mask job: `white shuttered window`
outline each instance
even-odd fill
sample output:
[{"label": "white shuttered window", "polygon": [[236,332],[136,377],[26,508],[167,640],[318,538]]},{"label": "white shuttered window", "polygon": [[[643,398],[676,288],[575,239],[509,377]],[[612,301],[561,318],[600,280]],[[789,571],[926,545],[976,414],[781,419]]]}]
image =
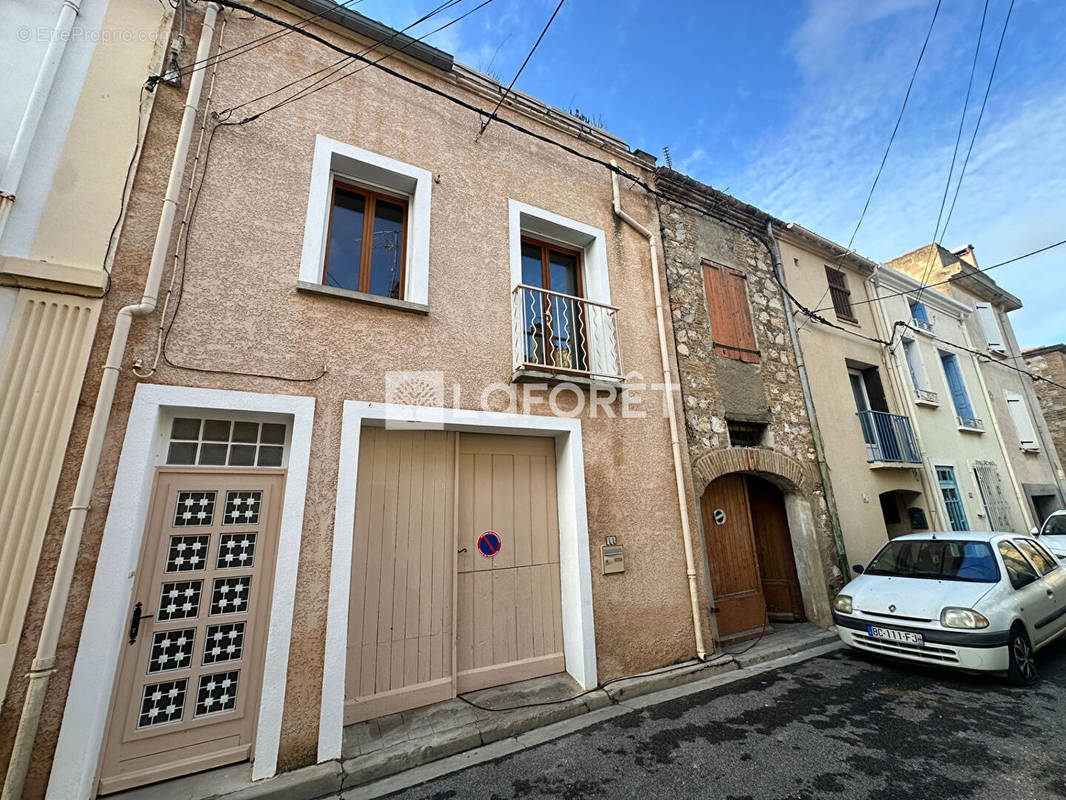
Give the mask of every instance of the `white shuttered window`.
[{"label": "white shuttered window", "polygon": [[1024,449],[1031,450],[1038,449],[1036,433],[1032,420],[1023,397],[1016,392],[1004,391],[1008,408],[1015,427],[1020,446]]},{"label": "white shuttered window", "polygon": [[989,350],[1005,351],[1003,338],[997,317],[996,310],[990,305],[986,303],[979,303],[975,305],[976,312],[986,339]]}]

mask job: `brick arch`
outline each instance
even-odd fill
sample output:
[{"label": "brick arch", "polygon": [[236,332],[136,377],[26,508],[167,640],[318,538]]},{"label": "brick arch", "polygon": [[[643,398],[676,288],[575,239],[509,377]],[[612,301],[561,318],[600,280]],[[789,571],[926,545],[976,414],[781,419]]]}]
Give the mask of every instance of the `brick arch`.
[{"label": "brick arch", "polygon": [[778,451],[757,447],[753,448],[733,448],[708,452],[695,460],[692,466],[696,497],[701,497],[709,484],[716,479],[726,474],[739,472],[760,473],[785,481],[791,490],[808,497],[817,487],[817,481],[805,466],[794,458]]}]

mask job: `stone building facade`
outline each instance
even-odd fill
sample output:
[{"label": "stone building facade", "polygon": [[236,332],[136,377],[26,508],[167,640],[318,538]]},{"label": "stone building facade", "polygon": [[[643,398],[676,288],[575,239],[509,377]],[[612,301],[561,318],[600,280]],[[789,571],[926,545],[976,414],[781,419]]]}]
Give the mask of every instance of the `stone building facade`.
[{"label": "stone building facade", "polygon": [[1066,386],[1066,345],[1059,344],[1022,351],[1028,370],[1054,383],[1043,381],[1035,382],[1033,386],[1039,400],[1042,411],[1061,465],[1066,454],[1066,389],[1060,387]]},{"label": "stone building facade", "polygon": [[659,213],[695,494],[699,501],[719,638],[725,640],[762,627],[758,605],[733,613],[729,606],[744,591],[761,592],[768,622],[788,617],[767,583],[775,553],[765,551],[758,527],[727,513],[727,499],[715,495],[735,489],[754,503],[765,487],[751,479],[770,481],[785,504],[790,548],[783,548],[796,565],[804,616],[818,622],[828,613],[829,589],[841,585],[841,575],[812,433],[787,320],[785,300],[774,275],[772,249],[762,231],[768,215],[670,169],[658,169],[655,180],[661,194]]}]

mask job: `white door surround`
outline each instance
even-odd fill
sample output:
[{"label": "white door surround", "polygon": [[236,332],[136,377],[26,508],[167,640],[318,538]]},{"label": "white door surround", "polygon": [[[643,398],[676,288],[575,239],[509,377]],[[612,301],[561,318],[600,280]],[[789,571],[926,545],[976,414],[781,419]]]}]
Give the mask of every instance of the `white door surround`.
[{"label": "white door surround", "polygon": [[560,549],[563,639],[566,670],[584,690],[597,686],[597,676],[581,423],[578,419],[457,409],[349,401],[344,402],[327,622],[318,749],[318,762],[339,758],[342,750],[349,602],[360,434],[364,425],[383,425],[387,422],[477,433],[554,437],[556,444],[557,479]]},{"label": "white door surround", "polygon": [[135,571],[144,534],[160,440],[166,438],[160,423],[175,411],[192,414],[213,411],[282,414],[291,418],[291,437],[265,657],[252,772],[253,781],[276,773],[284,703],[296,581],[305,502],[315,398],[148,384],[138,384],[128,420],[112,496],[126,498],[126,503],[112,503],[107,517],[48,786],[46,800],[91,798],[120,650],[124,640]]}]

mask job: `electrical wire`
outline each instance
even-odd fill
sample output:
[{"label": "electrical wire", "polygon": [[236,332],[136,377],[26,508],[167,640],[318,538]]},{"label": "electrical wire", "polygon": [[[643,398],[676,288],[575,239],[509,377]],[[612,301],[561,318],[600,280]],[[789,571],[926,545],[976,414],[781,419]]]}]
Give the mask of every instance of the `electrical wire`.
[{"label": "electrical wire", "polygon": [[[846,254],[853,252],[852,247],[870,205],[874,192],[885,167],[892,146],[896,137],[916,79],[917,74],[925,54],[943,0],[938,0],[925,37],[893,129],[878,169],[869,191],[859,218],[853,230],[844,253],[840,254],[836,265],[838,269]],[[831,290],[827,284],[825,292],[815,305],[820,305]],[[807,321],[803,321],[799,327],[801,331]]]},{"label": "electrical wire", "polygon": [[[1066,245],[1065,239],[983,268],[974,268],[975,272],[986,273],[994,269],[1008,265],[1061,246]],[[973,277],[973,272],[960,272],[943,280],[925,284],[915,289],[903,290],[879,296],[882,300],[911,294],[923,288],[931,288]],[[852,307],[874,303],[876,299],[851,301]],[[829,309],[833,306],[827,306],[814,309],[815,313]]]},{"label": "electrical wire", "polygon": [[555,19],[565,0],[559,0],[558,4],[512,80],[493,109],[488,118],[482,125],[476,138],[480,138],[491,123],[494,120],[499,109],[512,90],[516,82],[529,62],[537,48]]}]

